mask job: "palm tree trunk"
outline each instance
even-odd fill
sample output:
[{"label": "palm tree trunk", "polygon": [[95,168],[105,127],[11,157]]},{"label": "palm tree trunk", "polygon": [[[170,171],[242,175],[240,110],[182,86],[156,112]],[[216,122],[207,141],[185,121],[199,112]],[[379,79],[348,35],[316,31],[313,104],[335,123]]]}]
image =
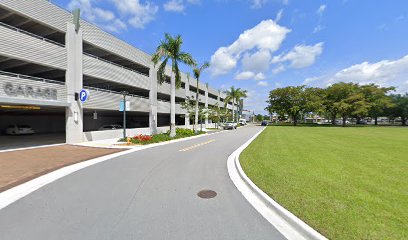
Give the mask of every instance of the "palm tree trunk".
[{"label": "palm tree trunk", "polygon": [[171,90],[170,97],[170,105],[171,103],[170,112],[170,137],[174,137],[176,136],[175,121],[175,89],[176,85],[175,80],[175,75],[172,70],[171,75],[170,92]]},{"label": "palm tree trunk", "polygon": [[235,122],[235,113],[234,109],[235,105],[234,103],[235,103],[234,99],[232,102],[232,122]]},{"label": "palm tree trunk", "polygon": [[199,90],[198,86],[199,84],[199,80],[197,79],[196,91],[196,95],[195,110],[195,124],[197,127],[195,131],[197,134],[198,132],[198,118],[199,112],[198,114],[199,110]]}]

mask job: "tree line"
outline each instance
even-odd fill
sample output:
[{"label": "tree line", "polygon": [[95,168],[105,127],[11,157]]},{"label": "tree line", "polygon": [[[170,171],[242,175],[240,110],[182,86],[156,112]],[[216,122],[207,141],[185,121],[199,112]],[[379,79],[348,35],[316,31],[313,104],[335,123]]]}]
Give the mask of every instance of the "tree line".
[{"label": "tree line", "polygon": [[404,94],[391,94],[396,89],[393,87],[383,87],[373,84],[361,85],[354,83],[350,83],[340,82],[325,88],[320,88],[301,86],[290,86],[283,88],[278,88],[270,91],[266,109],[271,114],[275,113],[281,116],[289,116],[292,120],[294,125],[296,125],[300,116],[311,113],[326,117],[331,120],[331,124],[335,124],[338,117],[342,118],[344,127],[348,118],[355,118],[358,125],[363,118],[370,117],[374,119],[377,126],[379,117],[388,117],[391,119],[400,118],[403,126],[405,125],[408,118],[408,93]]}]

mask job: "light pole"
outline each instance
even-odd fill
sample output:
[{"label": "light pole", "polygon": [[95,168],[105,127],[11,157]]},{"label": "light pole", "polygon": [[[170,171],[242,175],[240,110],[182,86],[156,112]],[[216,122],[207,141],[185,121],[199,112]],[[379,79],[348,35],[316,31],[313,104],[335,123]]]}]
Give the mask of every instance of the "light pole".
[{"label": "light pole", "polygon": [[125,140],[126,136],[126,96],[130,93],[126,91],[122,91],[121,93],[123,96],[123,137]]}]

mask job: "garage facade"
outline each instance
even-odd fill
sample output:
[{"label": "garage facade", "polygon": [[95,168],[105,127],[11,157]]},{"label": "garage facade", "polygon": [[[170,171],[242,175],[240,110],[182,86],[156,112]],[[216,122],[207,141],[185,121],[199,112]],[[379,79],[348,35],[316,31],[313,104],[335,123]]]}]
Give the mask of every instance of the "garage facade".
[{"label": "garage facade", "polygon": [[[150,55],[120,40],[85,21],[81,20],[79,29],[74,23],[72,14],[45,0],[29,0],[25,1],[3,0],[0,4],[0,130],[2,135],[9,125],[29,125],[39,134],[59,134],[64,136],[64,142],[71,143],[120,137],[122,131],[118,129],[103,129],[107,125],[120,125],[123,120],[119,107],[123,91],[129,92],[126,99],[130,104],[127,116],[129,134],[161,132],[168,129],[170,108],[170,85],[168,81],[161,84],[157,84],[157,71],[152,63]],[[195,95],[195,80],[182,73],[182,87],[176,90],[176,109],[177,123],[183,127],[190,127],[190,122],[181,106],[187,97]],[[206,106],[224,106],[222,100],[226,96],[219,91],[199,82],[200,102]],[[89,94],[89,99],[83,103],[75,96],[84,88]],[[171,69],[167,66],[166,75],[170,76]],[[231,103],[226,106],[231,109]]]}]

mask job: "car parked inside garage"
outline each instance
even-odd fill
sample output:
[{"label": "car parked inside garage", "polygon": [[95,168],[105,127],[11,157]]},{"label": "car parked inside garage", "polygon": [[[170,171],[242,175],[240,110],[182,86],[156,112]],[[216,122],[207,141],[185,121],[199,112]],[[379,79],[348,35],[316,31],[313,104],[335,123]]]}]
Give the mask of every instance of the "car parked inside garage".
[{"label": "car parked inside garage", "polygon": [[13,125],[9,125],[5,130],[5,134],[10,135],[26,135],[33,134],[36,132],[30,127],[32,126],[26,125],[19,125],[15,124]]}]

